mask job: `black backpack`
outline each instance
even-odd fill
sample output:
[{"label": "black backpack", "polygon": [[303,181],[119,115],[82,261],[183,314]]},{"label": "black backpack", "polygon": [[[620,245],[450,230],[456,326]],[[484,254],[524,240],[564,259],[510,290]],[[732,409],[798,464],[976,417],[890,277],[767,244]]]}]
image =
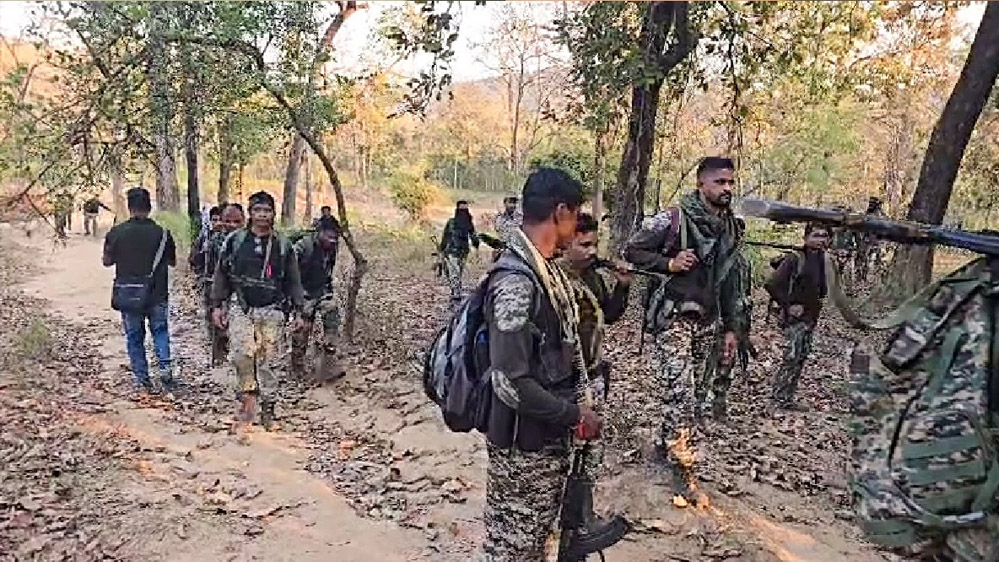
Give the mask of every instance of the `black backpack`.
[{"label": "black backpack", "polygon": [[423,384],[425,393],[441,410],[443,419],[448,428],[456,432],[467,432],[474,429],[485,433],[492,396],[492,385],[486,373],[489,366],[488,328],[485,321],[484,308],[490,280],[499,271],[515,271],[527,274],[537,286],[536,276],[525,266],[521,268],[496,265],[480,281],[475,288],[457,308],[446,325],[435,335],[425,355],[424,362]]}]

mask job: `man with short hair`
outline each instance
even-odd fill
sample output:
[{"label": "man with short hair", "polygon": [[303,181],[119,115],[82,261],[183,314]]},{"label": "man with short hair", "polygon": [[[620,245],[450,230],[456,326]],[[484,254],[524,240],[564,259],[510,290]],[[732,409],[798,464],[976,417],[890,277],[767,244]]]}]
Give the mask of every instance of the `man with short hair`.
[{"label": "man with short hair", "polygon": [[315,318],[319,318],[322,323],[324,336],[318,358],[321,366],[317,371],[318,379],[325,381],[341,377],[344,373],[336,360],[340,321],[339,305],[333,289],[333,272],[336,261],[340,231],[339,223],[330,215],[317,218],[314,233],[306,236],[295,243],[295,251],[299,265],[305,297],[302,329],[292,333],[292,348],[291,363],[293,372],[300,375],[306,371],[305,361]]},{"label": "man with short hair", "polygon": [[[519,199],[514,196],[508,196],[503,199],[504,210],[496,215],[494,219],[494,226],[498,239],[504,243],[508,243],[512,236],[521,226],[523,219],[522,213],[519,211],[518,206]],[[493,248],[492,257],[494,262],[498,259],[502,251],[502,248]]]},{"label": "man with short hair", "polygon": [[331,219],[336,220],[333,216],[331,206],[327,205],[323,205],[320,209],[320,217],[313,220],[312,224],[312,228],[315,229],[319,223],[320,220],[327,219]]},{"label": "man with short hair", "polygon": [[484,556],[489,561],[542,561],[547,536],[556,522],[569,469],[573,428],[582,439],[599,438],[601,423],[598,415],[588,406],[577,404],[582,372],[573,367],[580,355],[578,329],[578,310],[570,280],[553,258],[571,243],[575,235],[579,208],[583,201],[582,186],[561,170],[542,168],[529,175],[523,190],[524,225],[512,237],[505,251],[491,270],[485,296],[484,313],[489,344],[487,375],[491,383],[487,437],[488,460],[486,494]]},{"label": "man with short hair", "polygon": [[682,196],[679,205],[647,219],[626,245],[625,258],[639,267],[671,276],[670,280],[651,288],[644,329],[654,334],[656,367],[664,414],[657,446],[672,473],[676,493],[689,499],[696,490],[694,429],[701,421],[709,387],[716,386],[712,408],[719,419],[726,415],[724,377],[709,382],[706,378],[717,370],[708,366],[716,336],[722,338],[719,361],[726,367],[735,359],[741,338],[745,340],[748,322],[744,268],[749,265],[742,251],[741,228],[730,208],[735,170],[731,158],[706,157],[696,166],[697,190]]},{"label": "man with short hair", "polygon": [[[879,238],[871,233],[855,233],[856,239],[855,268],[856,279],[860,281],[867,281],[872,267],[879,272],[882,256],[883,245]],[[870,197],[865,214],[877,217],[885,216],[880,197]]]},{"label": "man with short hair", "polygon": [[[297,258],[288,239],[274,230],[275,204],[272,195],[261,191],[250,196],[249,203],[250,225],[226,237],[215,272],[212,289],[213,323],[222,330],[228,328],[230,339],[230,357],[241,403],[235,429],[242,441],[247,438],[245,431],[253,420],[259,400],[261,425],[268,430],[273,428],[278,387],[283,369],[284,351],[285,304],[290,302],[293,312],[292,331],[301,329],[304,300]],[[238,305],[227,309],[225,305],[235,293]]]},{"label": "man with short hair", "polygon": [[[110,229],[105,238],[102,262],[105,267],[115,266],[116,279],[149,277],[149,290],[144,311],[121,311],[122,321],[126,337],[127,349],[135,382],[138,387],[153,393],[155,388],[149,376],[145,345],[146,323],[148,322],[158,363],[160,382],[165,390],[171,390],[176,383],[171,356],[168,325],[168,268],[176,264],[176,251],[174,241],[170,233],[150,219],[151,203],[149,191],[137,186],[126,193],[127,207],[130,214],[129,220]],[[156,264],[157,254],[160,258]]]},{"label": "man with short hair", "polygon": [[461,300],[463,291],[462,289],[463,275],[467,257],[470,251],[470,244],[477,250],[479,246],[479,242],[467,201],[459,200],[456,204],[454,215],[446,224],[439,245],[438,250],[443,260],[446,277],[450,288],[452,305],[457,305]]},{"label": "man with short hair", "polygon": [[[594,409],[603,416],[610,385],[610,366],[603,358],[602,347],[606,326],[616,323],[625,313],[633,275],[626,273],[628,266],[622,262],[614,263],[615,267],[606,270],[616,280],[613,289],[609,288],[605,277],[596,267],[598,255],[598,223],[590,213],[580,213],[577,221],[576,236],[563,253],[560,262],[564,264],[574,289],[579,309],[579,319],[578,328],[583,362],[595,401]],[[604,457],[604,440],[595,440],[588,446],[582,461],[583,484],[587,494],[591,499],[597,476]],[[587,530],[596,528],[603,524],[592,511],[592,500],[583,505],[590,507],[584,515]]]},{"label": "man with short hair", "polygon": [[[228,330],[217,327],[212,318],[213,307],[211,298],[214,274],[217,267],[225,240],[232,233],[242,228],[245,223],[245,217],[241,206],[237,204],[223,205],[216,228],[208,240],[204,254],[204,268],[203,277],[205,282],[202,288],[203,304],[206,312],[211,353],[211,366],[218,366],[223,363],[229,348]],[[230,304],[227,300],[221,307],[228,309]]]},{"label": "man with short hair", "polygon": [[801,409],[793,401],[795,391],[810,350],[814,331],[827,293],[826,272],[826,251],[829,245],[830,233],[828,227],[810,223],[805,229],[804,240],[805,251],[787,252],[765,286],[772,299],[780,306],[785,338],[783,362],[775,377],[772,396],[776,406],[785,409]]},{"label": "man with short hair", "polygon": [[83,204],[84,218],[85,235],[90,235],[97,236],[97,219],[101,208],[113,213],[113,211],[101,202],[98,197],[94,196],[89,199]]}]

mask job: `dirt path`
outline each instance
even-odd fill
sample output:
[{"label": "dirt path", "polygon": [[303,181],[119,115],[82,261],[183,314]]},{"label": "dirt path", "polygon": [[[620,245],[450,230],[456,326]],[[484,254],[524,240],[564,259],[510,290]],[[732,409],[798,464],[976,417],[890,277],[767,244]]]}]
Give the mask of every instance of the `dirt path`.
[{"label": "dirt path", "polygon": [[[151,528],[166,523],[154,542],[134,541],[118,553],[127,559],[202,560],[328,560],[334,552],[338,560],[406,560],[418,555],[423,546],[422,534],[390,524],[361,518],[328,483],[302,469],[309,453],[303,440],[284,434],[257,434],[249,446],[238,445],[224,433],[200,431],[176,420],[177,410],[165,401],[155,401],[143,407],[130,400],[107,396],[111,401],[108,413],[85,420],[85,426],[97,432],[112,429],[124,438],[130,438],[156,453],[151,461],[142,465],[129,489],[121,491],[134,496],[137,504],[156,508],[143,516]],[[41,247],[36,255],[45,272],[23,285],[27,294],[45,299],[55,314],[75,324],[86,326],[102,345],[98,351],[107,377],[117,377],[127,384],[126,356],[117,316],[106,307],[113,270],[100,267],[100,243],[80,237],[71,237],[66,248],[58,248],[48,254]],[[179,348],[184,376],[194,382],[204,376],[218,376],[193,368],[196,358],[183,354],[193,329],[174,317],[172,328],[175,348]],[[217,521],[203,514],[220,513],[227,516],[234,514],[245,521]],[[225,426],[227,419],[219,419],[215,427]]]},{"label": "dirt path", "polygon": [[[470,560],[482,537],[480,518],[484,496],[484,449],[480,436],[448,433],[420,390],[416,355],[443,317],[443,288],[435,285],[425,264],[399,263],[390,246],[373,247],[374,267],[361,298],[360,339],[345,361],[351,375],[329,388],[306,389],[290,385],[280,406],[282,432],[255,434],[249,446],[238,445],[226,432],[233,408],[225,370],[208,370],[196,304],[180,275],[175,275],[171,308],[173,347],[190,390],[179,399],[133,400],[128,394],[129,376],[118,318],[107,307],[112,271],[100,267],[99,242],[72,236],[66,248],[32,245],[38,274],[23,285],[25,293],[46,300],[52,313],[81,331],[77,344],[99,356],[101,367],[92,391],[107,407],[79,418],[83,430],[136,443],[138,458],[127,470],[109,474],[109,485],[140,518],[123,511],[105,533],[122,535],[114,555],[121,559],[180,560]],[[669,560],[771,560],[828,562],[882,560],[883,556],[858,541],[853,527],[835,518],[837,486],[794,489],[788,475],[770,481],[757,462],[709,462],[711,508],[682,510],[672,507],[663,475],[642,458],[656,420],[654,415],[618,421],[597,504],[623,512],[641,528],[607,554],[607,560],[635,562]],[[711,452],[730,459],[730,449],[776,466],[789,461],[771,448],[797,449],[780,444],[797,426],[822,423],[828,412],[811,412],[804,418],[762,423],[749,417],[757,380],[736,383],[735,423],[758,425],[712,439]],[[638,367],[625,376],[616,406],[623,414],[641,410],[632,393],[643,392],[645,373]],[[621,364],[632,360],[634,336],[625,330],[616,336],[621,348],[609,355]],[[811,453],[810,464],[842,461],[842,454]]]}]

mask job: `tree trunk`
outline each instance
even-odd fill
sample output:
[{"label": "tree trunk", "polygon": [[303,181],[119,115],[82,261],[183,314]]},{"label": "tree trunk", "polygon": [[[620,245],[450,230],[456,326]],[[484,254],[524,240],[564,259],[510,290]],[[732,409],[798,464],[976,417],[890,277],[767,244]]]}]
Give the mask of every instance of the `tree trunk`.
[{"label": "tree trunk", "polygon": [[[307,81],[303,105],[310,113],[313,99],[315,95],[315,82],[322,67],[323,62],[328,58],[334,38],[345,21],[359,9],[355,1],[340,3],[340,11],[327,28],[319,43],[317,52],[312,64]],[[285,224],[291,224],[294,219],[300,165],[305,143],[301,138],[301,134],[295,134],[293,139],[288,161],[283,189],[282,220]],[[307,114],[303,125],[311,129],[312,123],[312,116]]]},{"label": "tree trunk", "polygon": [[170,211],[178,211],[180,202],[179,189],[176,174],[176,151],[171,133],[173,114],[171,103],[171,86],[168,55],[164,35],[170,24],[170,7],[164,2],[152,2],[149,9],[150,25],[150,38],[149,42],[150,62],[148,69],[150,89],[150,106],[153,123],[156,158],[156,178],[155,178],[157,206],[159,210]]},{"label": "tree trunk", "polygon": [[595,142],[594,151],[595,155],[594,162],[594,178],[595,190],[593,206],[593,214],[598,223],[598,229],[601,224],[604,211],[604,200],[605,178],[604,170],[606,165],[606,131],[599,131],[595,136]]},{"label": "tree trunk", "polygon": [[304,225],[310,225],[311,223],[313,208],[313,187],[311,181],[310,163],[307,153],[304,157],[303,165],[305,174],[305,185],[306,195],[304,219]]},{"label": "tree trunk", "polygon": [[227,114],[224,118],[220,130],[220,134],[219,179],[217,197],[217,203],[221,205],[229,202],[230,196],[230,179],[234,165],[233,134],[233,119],[231,114]]},{"label": "tree trunk", "polygon": [[125,180],[123,172],[123,165],[120,146],[113,149],[110,165],[110,176],[113,206],[114,211],[117,221],[125,221],[128,215],[124,192],[125,188]]},{"label": "tree trunk", "polygon": [[[698,38],[691,33],[688,20],[688,4],[684,2],[652,2],[645,5],[639,47],[645,55],[645,64],[651,70],[656,70],[655,78],[633,86],[627,141],[617,178],[611,233],[611,247],[614,252],[619,251],[640,222],[644,208],[645,190],[655,139],[655,124],[661,87],[668,73],[692,52]],[[670,45],[667,40],[670,30],[675,27],[676,41]]]},{"label": "tree trunk", "polygon": [[[193,241],[197,237],[201,228],[199,165],[199,132],[198,125],[200,118],[200,106],[197,89],[201,81],[190,43],[181,43],[184,71],[184,134],[187,175],[187,209]],[[186,23],[189,29],[194,25],[194,15],[192,11],[197,9],[196,5],[184,6]]]},{"label": "tree trunk", "polygon": [[620,249],[641,221],[644,212],[645,190],[655,138],[654,127],[662,81],[657,83],[633,88],[631,115],[629,121],[629,133],[618,175],[611,234],[612,246],[615,250]]},{"label": "tree trunk", "polygon": [[299,180],[303,154],[305,150],[306,144],[300,135],[296,135],[292,142],[289,154],[283,189],[283,194],[281,218],[283,224],[290,225],[294,223],[298,180]]},{"label": "tree trunk", "polygon": [[[922,165],[917,186],[906,219],[932,224],[942,224],[967,143],[999,74],[999,3],[988,3],[960,76],[942,113],[932,132]],[[915,246],[903,246],[896,253],[892,269],[895,275],[893,285],[904,294],[914,294],[932,278],[933,247]]]}]

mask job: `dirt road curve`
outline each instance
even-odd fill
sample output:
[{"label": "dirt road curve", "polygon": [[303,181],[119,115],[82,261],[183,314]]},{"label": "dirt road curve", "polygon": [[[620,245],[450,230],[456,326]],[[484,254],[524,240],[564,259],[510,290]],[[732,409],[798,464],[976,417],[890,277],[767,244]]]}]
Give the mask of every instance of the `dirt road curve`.
[{"label": "dirt road curve", "polygon": [[[130,395],[124,344],[116,315],[107,308],[112,271],[101,267],[99,241],[73,236],[65,249],[34,237],[30,240],[8,236],[0,251],[28,260],[30,274],[19,290],[44,302],[59,343],[78,355],[95,358],[96,371],[75,389],[92,408],[64,411],[67,421],[86,434],[131,444],[100,473],[89,475],[79,494],[105,515],[90,522],[108,557],[126,560],[321,560],[326,561],[471,560],[482,533],[479,521],[484,493],[484,451],[479,436],[447,433],[422,395],[413,366],[417,351],[442,316],[442,289],[431,282],[427,268],[394,268],[379,257],[362,298],[361,341],[348,357],[349,378],[322,389],[288,384],[278,412],[282,426],[277,433],[255,432],[249,445],[239,445],[227,431],[233,407],[225,370],[208,370],[196,302],[181,275],[174,275],[171,306],[173,345],[189,388],[179,398],[136,399]],[[711,508],[681,510],[671,506],[662,476],[645,461],[622,461],[623,455],[613,455],[597,503],[626,512],[643,530],[606,554],[609,561],[710,560],[863,561],[885,559],[859,542],[850,526],[833,517],[834,505],[728,472],[727,478],[741,482],[740,494],[721,494],[708,483]],[[48,559],[45,549],[23,544],[20,559]],[[767,437],[767,425],[753,429]]]}]

